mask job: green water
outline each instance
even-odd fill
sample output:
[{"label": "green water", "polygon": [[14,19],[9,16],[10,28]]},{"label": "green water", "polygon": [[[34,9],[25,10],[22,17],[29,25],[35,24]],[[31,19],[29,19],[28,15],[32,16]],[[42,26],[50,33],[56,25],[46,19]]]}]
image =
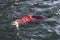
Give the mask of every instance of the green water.
[{"label": "green water", "polygon": [[[59,3],[55,4],[53,4],[53,3],[55,1],[58,2],[55,0],[52,2],[52,1],[47,0],[39,1],[34,0],[36,1],[30,0],[32,1],[21,1],[15,2],[17,1],[12,1],[10,0],[10,3],[9,1],[5,1],[1,2],[3,1],[1,0],[0,6],[1,4],[0,9],[0,40],[60,40],[60,34],[56,33],[55,29],[60,30],[55,27],[58,25],[60,25],[59,21],[58,23],[57,21],[59,20],[55,21],[51,21],[45,22],[34,23],[26,25],[20,25],[20,29],[21,30],[17,31],[15,26],[13,25],[11,25],[11,21],[15,19],[16,18],[20,18],[25,16],[31,13],[34,15],[38,15],[51,16],[51,18],[55,17],[56,19],[60,19],[60,15],[56,15],[57,12],[58,14],[58,9],[59,11],[60,7]],[[51,5],[45,4],[42,3],[47,2],[49,1],[51,3],[52,3]],[[21,34],[17,36],[16,33],[18,32]],[[49,32],[49,30],[53,31],[54,32]],[[59,31],[58,30],[58,32],[59,32]]]}]

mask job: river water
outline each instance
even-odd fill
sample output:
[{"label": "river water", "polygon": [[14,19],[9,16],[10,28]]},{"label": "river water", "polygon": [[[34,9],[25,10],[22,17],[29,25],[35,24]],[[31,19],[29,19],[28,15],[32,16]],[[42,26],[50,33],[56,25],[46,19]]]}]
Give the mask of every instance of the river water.
[{"label": "river water", "polygon": [[[31,0],[25,1],[21,1],[17,0],[19,1],[15,0],[17,1],[9,0],[0,0],[0,40],[60,40],[60,12],[59,14],[60,10],[60,0]],[[39,15],[50,16],[51,17],[50,21],[51,20],[53,21],[41,22],[32,24],[34,23],[26,25],[24,25],[20,26],[20,30],[19,31],[20,35],[17,36],[16,34],[17,32],[16,27],[13,25],[11,25],[11,21],[15,19],[16,18],[20,18],[25,16],[26,15],[30,14],[31,13],[34,15]]]}]

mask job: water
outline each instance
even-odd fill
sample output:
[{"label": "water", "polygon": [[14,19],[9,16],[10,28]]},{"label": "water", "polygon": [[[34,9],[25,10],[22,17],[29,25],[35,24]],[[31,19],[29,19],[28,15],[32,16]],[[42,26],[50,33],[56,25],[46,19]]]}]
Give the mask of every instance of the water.
[{"label": "water", "polygon": [[[0,0],[0,40],[60,40],[60,11],[59,13],[60,7],[60,0],[34,0],[36,1],[32,0],[24,1],[19,1],[19,0],[16,2],[12,0],[7,0],[2,2],[2,0]],[[51,16],[50,20],[49,18],[48,21],[44,22],[34,23],[36,24],[30,24],[22,26],[20,26],[20,31],[19,29],[20,35],[17,36],[16,34],[17,32],[16,27],[13,25],[11,25],[11,21],[15,19],[15,18],[19,18],[24,17],[24,16],[30,14],[28,13],[32,13],[34,15],[38,15]],[[6,7],[6,5],[7,5],[7,6]]]}]

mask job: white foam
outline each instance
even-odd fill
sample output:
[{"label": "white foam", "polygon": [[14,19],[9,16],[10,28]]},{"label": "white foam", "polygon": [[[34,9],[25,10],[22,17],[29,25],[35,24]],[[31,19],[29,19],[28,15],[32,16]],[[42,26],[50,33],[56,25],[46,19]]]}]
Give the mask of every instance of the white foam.
[{"label": "white foam", "polygon": [[55,26],[56,30],[55,28],[55,32],[59,35],[60,35],[60,25]]}]

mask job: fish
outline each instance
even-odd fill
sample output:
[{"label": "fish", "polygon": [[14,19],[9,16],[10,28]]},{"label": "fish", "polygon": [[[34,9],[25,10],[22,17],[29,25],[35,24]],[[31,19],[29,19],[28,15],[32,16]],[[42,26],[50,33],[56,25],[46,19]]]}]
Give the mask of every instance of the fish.
[{"label": "fish", "polygon": [[41,21],[43,21],[48,18],[47,16],[43,16],[33,15],[29,15],[25,16],[21,18],[17,19],[12,22],[12,25],[16,25],[17,24],[21,25],[25,25],[29,23],[33,23]]},{"label": "fish", "polygon": [[[40,21],[44,21],[44,20],[49,18],[46,16],[41,16],[29,14],[30,15],[25,16],[21,18],[19,18],[15,20],[12,21],[11,25],[15,25],[16,29],[19,31],[20,29],[21,24],[22,25],[26,25],[30,23],[32,23],[30,24],[35,23]],[[21,35],[19,34],[21,33],[17,32],[16,35]]]}]

